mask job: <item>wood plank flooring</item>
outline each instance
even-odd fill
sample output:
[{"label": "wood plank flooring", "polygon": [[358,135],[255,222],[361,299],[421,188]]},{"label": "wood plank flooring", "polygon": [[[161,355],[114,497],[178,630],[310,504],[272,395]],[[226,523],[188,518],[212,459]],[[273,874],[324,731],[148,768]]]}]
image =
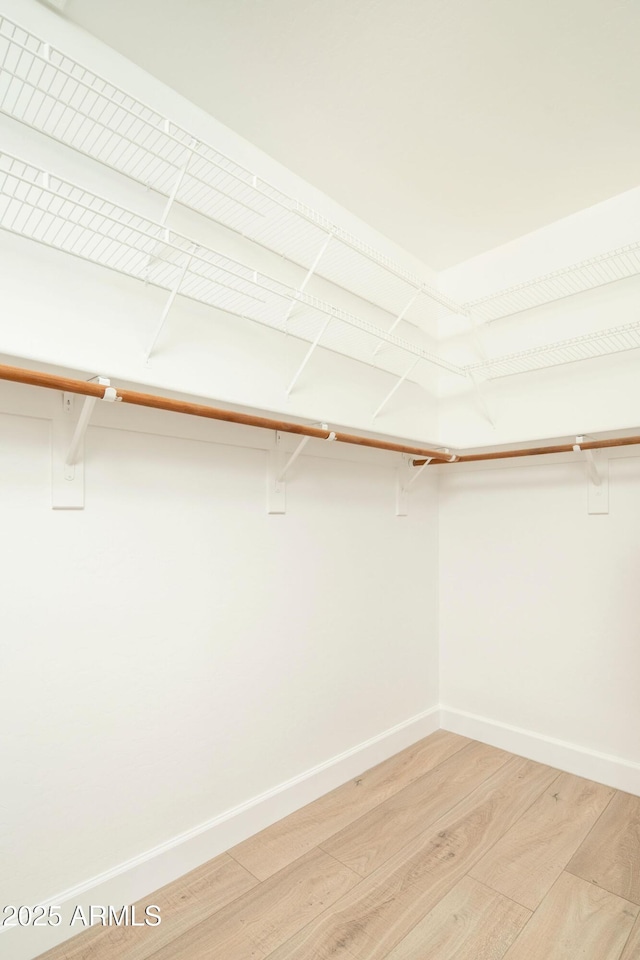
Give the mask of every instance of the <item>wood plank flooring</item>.
[{"label": "wood plank flooring", "polygon": [[139,914],[149,902],[161,906],[162,923],[154,927],[95,927],[41,956],[43,960],[344,960],[640,960],[640,799],[441,730],[141,901]]}]

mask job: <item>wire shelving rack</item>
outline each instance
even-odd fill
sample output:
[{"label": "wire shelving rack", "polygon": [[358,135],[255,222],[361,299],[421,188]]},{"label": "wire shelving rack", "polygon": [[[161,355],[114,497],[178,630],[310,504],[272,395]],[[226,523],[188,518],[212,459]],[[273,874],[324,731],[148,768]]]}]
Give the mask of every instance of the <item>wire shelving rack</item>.
[{"label": "wire shelving rack", "polygon": [[484,379],[495,379],[579,361],[597,358],[640,348],[640,320],[631,323],[608,329],[579,336],[482,361],[463,367],[465,373],[481,375]]},{"label": "wire shelving rack", "polygon": [[555,271],[493,293],[487,296],[465,303],[464,308],[469,315],[484,322],[490,322],[513,315],[640,274],[640,240],[594,257],[569,265]]},{"label": "wire shelving rack", "polygon": [[404,374],[409,359],[422,360],[453,373],[461,372],[456,366],[412,342],[381,329],[368,320],[345,311],[269,277],[167,228],[9,154],[0,153],[0,228],[108,268],[168,291],[172,297],[177,294],[313,343],[324,328],[322,346],[397,375]]},{"label": "wire shelving rack", "polygon": [[158,192],[170,204],[177,202],[283,256],[386,310],[393,320],[387,330],[252,269],[169,229],[15,157],[0,153],[0,227],[115,270],[161,288],[315,343],[322,335],[322,346],[405,378],[408,359],[422,359],[452,375],[493,379],[639,348],[640,324],[629,324],[466,365],[456,364],[394,333],[401,319],[417,324],[441,309],[487,323],[640,274],[640,241],[466,303],[456,302],[371,247],[123,90],[7,18],[0,16],[0,112]]},{"label": "wire shelving rack", "polygon": [[141,183],[170,199],[194,210],[308,269],[326,242],[331,240],[316,267],[316,273],[390,312],[417,324],[437,307],[458,313],[463,311],[459,305],[370,246],[299,201],[292,198],[158,112],[5,17],[0,17],[0,111]]}]

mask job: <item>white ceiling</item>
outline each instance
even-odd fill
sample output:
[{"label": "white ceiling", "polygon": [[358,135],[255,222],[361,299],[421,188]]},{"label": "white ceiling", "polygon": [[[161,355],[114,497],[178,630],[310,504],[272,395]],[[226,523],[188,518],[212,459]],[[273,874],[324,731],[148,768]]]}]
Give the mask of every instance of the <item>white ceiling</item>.
[{"label": "white ceiling", "polygon": [[449,266],[637,185],[640,180],[640,4],[635,0],[109,0],[67,0],[66,14],[435,268]]}]

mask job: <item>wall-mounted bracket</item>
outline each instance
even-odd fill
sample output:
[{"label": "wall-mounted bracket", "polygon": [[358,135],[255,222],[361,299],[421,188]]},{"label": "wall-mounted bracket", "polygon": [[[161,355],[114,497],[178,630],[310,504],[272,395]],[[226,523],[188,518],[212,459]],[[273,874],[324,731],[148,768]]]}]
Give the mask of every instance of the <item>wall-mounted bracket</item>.
[{"label": "wall-mounted bracket", "polygon": [[144,357],[145,363],[149,361],[175,299],[179,292],[187,271],[191,263],[192,257],[191,255],[186,258],[177,280],[169,295],[156,328]]},{"label": "wall-mounted bracket", "polygon": [[425,469],[431,462],[433,458],[427,458],[424,463],[417,468],[414,467],[413,462],[414,458],[403,454],[396,475],[396,516],[408,516],[408,497],[410,489]]},{"label": "wall-mounted bracket", "polygon": [[291,394],[292,390],[306,366],[333,318],[330,315],[325,321],[308,350],[306,354],[286,390],[287,397]]},{"label": "wall-mounted bracket", "polygon": [[573,449],[576,453],[583,452],[587,469],[588,493],[588,514],[592,515],[609,513],[609,458],[602,460],[591,449],[583,450],[581,445],[585,442],[585,436],[577,436]]},{"label": "wall-mounted bracket", "polygon": [[178,171],[175,181],[164,208],[160,222],[164,226],[166,223],[170,212],[189,165],[193,157],[194,151],[198,147],[198,142],[193,138],[187,154],[186,160]]},{"label": "wall-mounted bracket", "polygon": [[284,457],[282,432],[275,431],[273,447],[268,450],[267,467],[267,514],[286,514],[286,481],[280,478],[285,471],[286,463]]},{"label": "wall-mounted bracket", "polygon": [[[274,446],[268,451],[267,474],[267,513],[272,514],[286,514],[286,476],[291,467],[300,455],[311,437],[303,436],[293,452],[287,458],[283,448],[283,434],[276,430],[274,441]],[[325,438],[328,442],[336,440],[336,432],[330,431],[327,423],[322,423],[320,428],[330,434]]]},{"label": "wall-mounted bracket", "polygon": [[[387,333],[391,334],[403,319],[407,312],[417,299],[421,292],[418,288],[411,297],[402,310],[394,320]],[[385,344],[382,340],[374,349],[373,356],[378,354]]]},{"label": "wall-mounted bracket", "polygon": [[75,407],[80,398],[70,393],[63,393],[62,415],[54,418],[52,426],[52,509],[82,509],[84,505],[84,438],[95,405],[98,399],[113,402],[118,400],[116,389],[110,386],[110,379],[97,376],[96,381],[105,388],[103,398],[84,397],[80,414],[75,425],[73,419]]},{"label": "wall-mounted bracket", "polygon": [[301,453],[304,448],[311,438],[312,437],[305,436],[300,441],[295,449],[286,462],[278,477],[276,478],[276,482],[279,483],[285,481],[287,472]]},{"label": "wall-mounted bracket", "polygon": [[406,371],[398,380],[379,405],[373,414],[372,419],[376,419],[382,410],[387,404],[396,392],[418,364],[421,358],[417,357]]},{"label": "wall-mounted bracket", "polygon": [[[285,331],[288,332],[288,322],[291,316],[292,312],[298,301],[299,296],[303,293],[308,283],[315,272],[332,238],[332,234],[329,233],[323,243],[319,251],[305,276],[300,285],[295,292],[287,310],[284,320]],[[291,388],[289,388],[288,394]]]}]

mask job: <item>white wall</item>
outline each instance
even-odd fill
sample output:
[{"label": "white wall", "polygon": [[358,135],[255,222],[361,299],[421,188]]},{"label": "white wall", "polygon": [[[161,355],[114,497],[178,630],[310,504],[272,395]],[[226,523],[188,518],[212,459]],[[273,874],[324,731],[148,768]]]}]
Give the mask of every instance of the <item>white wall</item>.
[{"label": "white wall", "polygon": [[640,458],[634,447],[610,460],[610,514],[587,515],[587,484],[583,462],[531,461],[525,466],[440,468],[440,591],[441,691],[444,725],[579,772],[640,793],[640,701],[637,690],[640,667],[640,596],[637,586],[640,557]]},{"label": "white wall", "polygon": [[[286,516],[266,515],[266,448],[272,437],[266,432],[100,403],[86,439],[85,511],[51,511],[50,420],[62,406],[60,394],[5,383],[0,386],[0,558],[3,653],[0,680],[2,818],[0,902],[33,904],[50,899],[157,847],[354,748],[350,769],[338,764],[262,819],[277,819],[289,805],[301,804],[433,729],[412,719],[437,705],[437,509],[435,481],[425,479],[412,494],[411,515],[400,519],[394,513],[395,456],[311,441],[288,480]],[[191,851],[177,872],[241,839],[237,827],[218,829],[214,846]],[[148,892],[167,877],[152,870],[145,883]],[[358,753],[358,746],[381,735],[376,747]],[[404,732],[383,735],[400,724]]]}]

